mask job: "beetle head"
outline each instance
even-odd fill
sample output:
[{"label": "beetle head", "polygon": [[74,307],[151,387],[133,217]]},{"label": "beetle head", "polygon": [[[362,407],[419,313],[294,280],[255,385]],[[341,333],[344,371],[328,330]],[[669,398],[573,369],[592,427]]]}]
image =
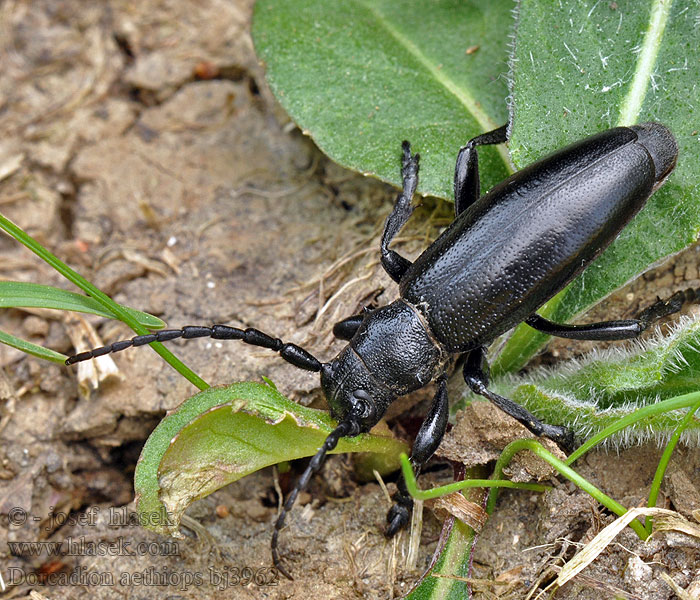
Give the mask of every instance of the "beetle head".
[{"label": "beetle head", "polygon": [[362,432],[367,432],[382,418],[388,407],[395,398],[394,394],[372,376],[367,367],[351,346],[347,346],[334,360],[323,365],[321,372],[321,384],[330,407],[332,416],[340,422],[355,418]]}]

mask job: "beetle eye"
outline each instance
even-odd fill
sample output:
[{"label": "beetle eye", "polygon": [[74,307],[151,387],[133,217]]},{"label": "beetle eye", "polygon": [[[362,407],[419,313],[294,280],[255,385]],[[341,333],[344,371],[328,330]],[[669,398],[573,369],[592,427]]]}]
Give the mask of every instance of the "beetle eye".
[{"label": "beetle eye", "polygon": [[353,407],[354,411],[360,419],[364,419],[373,418],[375,411],[375,406],[372,397],[365,391],[360,389],[353,392]]}]

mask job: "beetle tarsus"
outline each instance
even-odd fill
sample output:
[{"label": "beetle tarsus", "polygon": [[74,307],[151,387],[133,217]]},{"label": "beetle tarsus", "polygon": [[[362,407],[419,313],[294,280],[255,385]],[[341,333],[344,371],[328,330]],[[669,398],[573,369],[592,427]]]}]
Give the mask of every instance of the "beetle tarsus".
[{"label": "beetle tarsus", "polygon": [[678,291],[666,300],[657,299],[657,301],[639,314],[638,319],[644,330],[656,321],[670,315],[680,311],[685,304],[700,301],[700,288],[686,288],[688,289]]},{"label": "beetle tarsus", "polygon": [[631,339],[639,336],[658,320],[680,311],[685,303],[696,302],[700,299],[700,289],[690,288],[676,292],[666,300],[659,299],[640,313],[636,319],[617,320],[577,325],[562,324],[550,321],[535,313],[524,322],[541,332],[554,336],[570,339],[597,341],[611,341]]},{"label": "beetle tarsus", "polygon": [[455,166],[454,183],[455,217],[456,217],[475,202],[480,196],[480,187],[477,146],[499,144],[507,142],[507,124],[494,130],[475,137],[460,149]]},{"label": "beetle tarsus", "polygon": [[411,511],[413,507],[413,501],[407,493],[403,494],[398,492],[391,498],[394,502],[387,515],[387,519],[388,525],[385,531],[386,538],[392,538],[402,529],[406,527],[409,521]]}]

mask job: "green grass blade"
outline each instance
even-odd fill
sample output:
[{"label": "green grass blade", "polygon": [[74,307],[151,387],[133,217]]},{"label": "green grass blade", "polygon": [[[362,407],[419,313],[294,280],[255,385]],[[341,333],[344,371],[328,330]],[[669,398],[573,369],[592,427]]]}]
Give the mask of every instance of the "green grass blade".
[{"label": "green grass blade", "polygon": [[2,343],[39,358],[62,364],[67,358],[67,356],[49,349],[26,341],[6,333],[0,330],[0,343]]},{"label": "green grass blade", "polygon": [[[665,448],[656,470],[650,491],[647,507],[656,507],[656,505],[662,481],[673,453],[682,433],[688,426],[696,413],[700,408],[700,394],[698,394],[698,400],[690,408],[687,414],[672,434],[671,438]],[[645,528],[648,534],[651,535],[653,526],[651,517],[646,517],[645,522]]]},{"label": "green grass blade", "polygon": [[[115,318],[112,313],[104,309],[102,305],[92,298],[84,295],[54,287],[32,283],[8,281],[0,281],[0,308],[43,308],[79,312],[98,315],[107,318]],[[123,309],[142,325],[152,330],[164,328],[165,324],[161,319],[146,313],[122,306]]]},{"label": "green grass blade", "polygon": [[[614,513],[621,516],[628,511],[625,507],[605,494],[587,480],[581,476],[565,463],[557,458],[548,451],[538,442],[534,440],[517,440],[505,447],[497,462],[494,471],[494,478],[502,477],[503,470],[509,463],[517,452],[524,450],[530,451],[550,464],[559,473],[570,480]],[[493,488],[490,494],[487,505],[487,512],[491,513],[495,506],[498,492],[498,488]],[[640,522],[635,520],[630,525],[643,540],[648,537],[646,531]]]}]

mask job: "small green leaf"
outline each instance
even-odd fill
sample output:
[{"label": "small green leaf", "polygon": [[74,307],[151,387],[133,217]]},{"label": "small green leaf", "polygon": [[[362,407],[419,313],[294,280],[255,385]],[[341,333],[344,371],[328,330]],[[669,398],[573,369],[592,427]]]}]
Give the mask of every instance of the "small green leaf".
[{"label": "small green leaf", "polygon": [[[401,141],[408,140],[421,155],[420,192],[451,199],[454,169],[458,149],[477,134],[502,126],[508,119],[506,104],[507,43],[513,25],[511,1],[474,2],[447,0],[424,3],[405,0],[260,0],[254,9],[253,32],[257,53],[266,65],[268,82],[282,105],[305,133],[309,134],[328,156],[343,165],[400,186],[399,163]],[[483,184],[489,187],[509,174],[509,161],[505,147],[485,148],[479,159],[485,173]]]},{"label": "small green leaf", "polygon": [[[269,385],[254,383],[238,383],[227,387],[211,388],[189,399],[164,419],[152,433],[143,449],[135,474],[135,484],[141,521],[149,528],[162,533],[176,533],[183,512],[191,503],[244,476],[267,466],[315,454],[335,425],[327,412],[307,408],[290,401]],[[399,466],[398,455],[407,449],[405,444],[391,437],[366,434],[353,438],[342,438],[334,452],[368,452],[383,455],[383,472],[394,470]]]},{"label": "small green leaf", "polygon": [[1,331],[0,332],[0,343],[2,343],[39,358],[62,364],[68,357],[64,355],[49,349],[26,341]]},{"label": "small green leaf", "polygon": [[[674,173],[608,250],[572,284],[538,312],[556,322],[566,322],[665,257],[685,248],[697,239],[700,228],[700,185],[696,174],[700,171],[700,139],[696,125],[700,119],[700,50],[697,41],[698,6],[680,2],[570,2],[553,4],[545,0],[523,0],[520,4],[518,26],[511,73],[513,122],[509,146],[515,164],[521,167],[562,146],[602,129],[652,120],[662,122],[672,130],[679,144],[679,159]],[[521,368],[548,337],[521,324],[492,368],[495,374]]]},{"label": "small green leaf", "polygon": [[[49,286],[23,282],[0,281],[0,308],[44,308],[80,312],[98,315],[107,318],[115,318],[112,313],[104,309],[100,303],[87,296]],[[126,307],[121,307],[141,324],[151,329],[162,329],[166,324],[157,317]]]}]

